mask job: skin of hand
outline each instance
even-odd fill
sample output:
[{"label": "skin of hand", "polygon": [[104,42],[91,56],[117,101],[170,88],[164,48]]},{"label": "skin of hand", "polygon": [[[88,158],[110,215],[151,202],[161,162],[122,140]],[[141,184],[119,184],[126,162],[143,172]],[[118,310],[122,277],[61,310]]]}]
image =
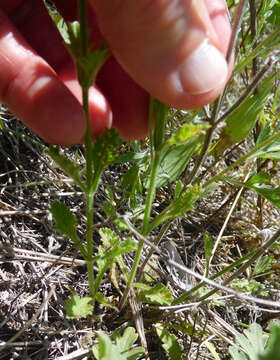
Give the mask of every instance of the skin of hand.
[{"label": "skin of hand", "polygon": [[[88,0],[88,24],[91,29],[91,42],[98,46],[102,40],[109,45],[112,55],[99,72],[96,82],[90,89],[89,95],[92,136],[99,135],[105,127],[115,126],[126,141],[146,137],[148,130],[148,110],[150,94],[171,106],[184,109],[191,109],[200,107],[215,100],[223,89],[231,71],[226,62],[225,57],[231,34],[231,29],[225,0]],[[43,139],[51,144],[70,145],[83,142],[86,124],[81,103],[81,91],[71,57],[65,48],[61,38],[42,1],[34,0],[0,0],[0,99],[18,118]],[[53,2],[66,21],[77,20],[77,0],[55,0]]]}]

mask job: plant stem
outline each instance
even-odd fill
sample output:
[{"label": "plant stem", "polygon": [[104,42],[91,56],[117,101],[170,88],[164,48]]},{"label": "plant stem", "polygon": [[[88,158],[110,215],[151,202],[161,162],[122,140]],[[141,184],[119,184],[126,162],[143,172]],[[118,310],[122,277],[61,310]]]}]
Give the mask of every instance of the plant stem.
[{"label": "plant stem", "polygon": [[[81,83],[82,89],[83,107],[86,118],[86,123],[87,125],[86,130],[85,141],[86,163],[87,183],[87,187],[85,195],[86,199],[86,216],[87,220],[86,229],[87,255],[88,253],[87,262],[88,275],[89,287],[89,294],[92,298],[92,302],[94,302],[94,283],[93,260],[93,223],[94,201],[94,194],[97,188],[98,184],[99,177],[95,175],[93,180],[92,157],[92,146],[91,131],[89,110],[88,93],[88,87],[84,87]],[[88,53],[88,45],[87,22],[86,4],[86,0],[79,0],[79,15],[81,38],[81,44],[82,56],[86,57]],[[95,186],[91,183],[95,180]]]},{"label": "plant stem", "polygon": [[[147,236],[147,233],[152,205],[154,199],[156,187],[156,177],[158,168],[160,161],[161,155],[161,151],[159,150],[154,152],[154,158],[152,164],[150,183],[146,201],[146,203],[142,231],[141,231],[143,236]],[[127,285],[119,305],[120,310],[122,309],[125,303],[130,290],[132,284],[135,278],[144,244],[143,240],[139,240],[133,264],[127,283]]]}]

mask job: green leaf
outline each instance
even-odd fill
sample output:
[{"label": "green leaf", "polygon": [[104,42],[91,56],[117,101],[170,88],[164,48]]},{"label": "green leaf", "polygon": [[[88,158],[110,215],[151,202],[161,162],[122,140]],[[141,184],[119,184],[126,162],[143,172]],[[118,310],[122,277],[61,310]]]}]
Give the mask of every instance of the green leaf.
[{"label": "green leaf", "polygon": [[72,213],[66,205],[60,202],[56,201],[51,204],[50,211],[56,223],[53,228],[58,231],[63,235],[67,236],[74,242],[77,247],[81,252],[84,258],[87,259],[87,251],[81,242],[76,230],[77,226],[77,219]]},{"label": "green leaf", "polygon": [[183,184],[181,180],[178,180],[175,187],[174,192],[174,200],[178,199],[180,195],[183,188]]},{"label": "green leaf", "polygon": [[274,259],[274,256],[266,256],[262,262],[258,264],[254,270],[253,275],[256,275],[261,274],[269,270],[271,268],[270,264],[271,265]]},{"label": "green leaf", "polygon": [[78,166],[73,164],[70,160],[63,155],[59,153],[59,149],[58,147],[50,146],[46,152],[55,162],[65,173],[67,175],[73,179],[76,184],[80,187],[82,191],[86,192],[86,187],[84,183],[82,181],[80,175],[81,171]]},{"label": "green leaf", "polygon": [[265,79],[259,87],[259,91],[256,93],[254,93],[250,96],[235,110],[228,116],[225,120],[227,124],[223,130],[218,141],[214,147],[214,151],[215,157],[220,157],[226,149],[246,138],[253,129],[260,114],[267,101],[267,99],[271,91],[274,77],[270,77]]},{"label": "green leaf", "polygon": [[266,19],[271,25],[277,27],[275,26],[280,26],[280,1],[276,1],[274,5],[271,10],[271,16]]},{"label": "green leaf", "polygon": [[67,299],[65,303],[66,317],[70,319],[76,319],[85,318],[89,315],[91,315],[93,311],[93,307],[90,303],[91,299],[91,297],[87,297],[79,298],[79,296],[78,295],[74,293],[69,299]]},{"label": "green leaf", "polygon": [[209,125],[207,122],[203,122],[205,123],[197,124],[187,123],[180,127],[176,133],[169,138],[168,143],[171,144],[176,144],[176,145],[180,144],[185,143],[192,138],[205,133],[205,129],[206,131],[209,127]]},{"label": "green leaf", "polygon": [[279,360],[280,352],[280,327],[276,325],[272,325],[270,329],[270,334],[269,338],[267,342],[267,345],[265,349],[265,353],[260,355],[258,359],[259,360]]},{"label": "green leaf", "polygon": [[138,336],[134,328],[133,327],[129,327],[125,329],[123,335],[121,336],[119,332],[115,332],[113,335],[113,339],[115,340],[116,345],[121,353],[125,352],[130,349],[135,342],[137,340]]},{"label": "green leaf", "polygon": [[[247,159],[260,158],[278,160],[280,159],[280,136],[273,141],[269,143],[269,144],[257,151],[250,157]],[[255,146],[259,146],[260,145],[272,135],[270,132],[271,131],[270,127],[266,127],[260,134],[258,138]]]},{"label": "green leaf", "polygon": [[233,184],[244,187],[248,188],[255,191],[269,201],[274,205],[279,208],[280,208],[280,186],[274,188],[270,185],[265,184],[266,182],[270,180],[270,176],[262,172],[260,172],[260,173],[253,176],[245,183],[240,182],[230,177],[223,177],[223,179]]},{"label": "green leaf", "polygon": [[164,327],[160,326],[156,326],[156,331],[163,344],[162,345],[165,350],[170,358],[170,360],[182,360],[182,352],[178,342],[175,336],[175,335],[169,333]]},{"label": "green leaf", "polygon": [[149,287],[149,289],[145,290],[144,290],[140,293],[139,297],[141,301],[155,304],[166,305],[170,305],[172,302],[174,298],[169,289],[166,288],[163,284],[159,283],[157,285],[153,287]]},{"label": "green leaf", "polygon": [[[249,360],[259,360],[259,356],[263,354],[265,350],[265,346],[267,342],[268,336],[262,332],[261,326],[253,322],[248,329],[244,330],[244,334],[237,334],[236,339],[245,354],[248,355]],[[248,359],[243,355],[238,350],[231,347],[229,350],[231,355],[234,360],[242,360]]]},{"label": "green leaf", "polygon": [[98,344],[93,346],[92,349],[93,354],[97,360],[125,360],[125,359],[117,350],[116,352],[116,347],[111,341],[108,335],[105,334],[99,331],[98,336]]},{"label": "green leaf", "polygon": [[[231,285],[232,287],[241,291],[253,293],[254,292],[260,291],[260,290],[265,288],[265,286],[261,283],[254,280],[243,279],[239,279],[232,282]],[[264,296],[268,293],[264,291],[260,294]]]},{"label": "green leaf", "polygon": [[258,194],[262,195],[262,196],[273,204],[280,209],[280,186],[273,188],[272,186],[263,184],[257,184],[259,185],[250,186],[251,189],[255,190]]},{"label": "green leaf", "polygon": [[238,352],[240,351],[236,348],[232,346],[229,347],[229,352],[233,360],[248,360],[248,359],[243,352]]},{"label": "green leaf", "polygon": [[184,143],[179,145],[174,145],[169,148],[162,157],[159,166],[156,181],[156,187],[161,187],[173,182],[175,180],[182,174],[186,167],[190,159],[200,142],[203,136],[199,135],[193,137],[189,139]]},{"label": "green leaf", "polygon": [[140,358],[144,352],[143,348],[138,346],[131,349],[138,337],[133,327],[127,327],[122,336],[116,330],[112,337],[115,343],[113,343],[109,337],[105,334],[99,333],[98,337],[99,341],[98,344],[93,346],[92,349],[94,355],[97,360],[136,360]]},{"label": "green leaf", "polygon": [[136,200],[137,194],[139,197],[142,193],[142,189],[143,190],[141,181],[140,176],[140,169],[138,165],[135,165],[130,168],[122,178],[122,184],[124,192],[126,197],[130,199],[130,208],[135,208],[136,204],[137,204]]},{"label": "green leaf", "polygon": [[[88,42],[87,54],[85,56],[83,49],[83,41],[81,40],[81,36],[80,25],[78,21],[68,22],[67,25],[68,35],[63,37],[66,40],[65,45],[74,59],[76,63],[77,73],[79,82],[83,88],[89,88],[95,81],[96,76],[99,70],[104,63],[108,58],[110,54],[109,48],[102,43],[99,46],[99,47],[93,50]],[[90,34],[90,29],[87,29],[87,33]]]}]

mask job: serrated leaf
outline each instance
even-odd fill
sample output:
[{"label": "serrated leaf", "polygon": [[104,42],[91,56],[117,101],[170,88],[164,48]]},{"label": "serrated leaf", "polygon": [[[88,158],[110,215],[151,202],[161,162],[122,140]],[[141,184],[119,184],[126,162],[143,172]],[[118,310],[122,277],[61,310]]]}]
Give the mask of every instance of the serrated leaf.
[{"label": "serrated leaf", "polygon": [[70,160],[59,152],[59,148],[52,146],[50,146],[46,152],[55,162],[64,172],[67,175],[72,178],[77,185],[81,188],[81,190],[85,192],[86,188],[86,187],[82,180],[81,181],[80,173],[81,171],[78,166],[73,164]]},{"label": "serrated leaf", "polygon": [[259,87],[259,91],[255,93],[250,96],[235,110],[228,116],[225,120],[227,124],[223,130],[218,141],[215,146],[214,151],[215,157],[220,157],[226,149],[239,142],[247,137],[254,127],[259,116],[262,110],[266,103],[268,96],[271,91],[273,83],[273,77],[268,77],[270,78],[265,79]]},{"label": "serrated leaf", "polygon": [[77,219],[75,216],[69,209],[66,205],[60,202],[56,201],[51,204],[51,206],[50,211],[56,223],[54,227],[54,229],[58,231],[62,234],[67,236],[72,239],[76,239],[77,237],[77,233],[76,229],[77,225]]},{"label": "serrated leaf", "polygon": [[112,230],[108,228],[100,228],[99,231],[103,245],[108,249],[109,248],[120,242],[120,239],[118,235]]},{"label": "serrated leaf", "polygon": [[162,345],[165,350],[169,356],[171,360],[182,360],[182,352],[175,335],[169,333],[164,327],[160,326],[156,326],[156,331],[163,344]]},{"label": "serrated leaf", "polygon": [[77,218],[72,213],[66,205],[60,202],[56,201],[51,204],[50,211],[56,223],[53,228],[58,231],[63,235],[68,236],[75,244],[82,254],[85,259],[87,258],[87,251],[83,245],[77,233],[76,226],[77,228]]},{"label": "serrated leaf", "polygon": [[79,298],[78,294],[73,294],[65,303],[66,317],[70,319],[74,319],[85,318],[89,315],[91,315],[93,311],[93,307],[90,303],[91,299],[91,297],[87,297]]},{"label": "serrated leaf", "polygon": [[138,297],[142,300],[140,301],[151,303],[163,305],[170,305],[172,302],[174,298],[169,289],[164,286],[163,284],[159,283],[155,285],[157,286],[151,287],[147,290],[142,290],[142,291]]}]

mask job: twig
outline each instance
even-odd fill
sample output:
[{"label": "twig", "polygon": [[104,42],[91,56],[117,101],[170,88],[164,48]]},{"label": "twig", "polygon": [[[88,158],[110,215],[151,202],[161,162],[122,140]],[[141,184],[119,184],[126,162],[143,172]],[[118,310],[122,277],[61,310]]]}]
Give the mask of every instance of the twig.
[{"label": "twig", "polygon": [[239,107],[244,100],[248,97],[250,93],[256,89],[260,82],[263,77],[272,66],[274,63],[272,59],[273,58],[269,58],[267,62],[253,79],[251,83],[246,89],[242,95],[239,98],[231,107],[228,111],[226,111],[217,121],[217,125],[221,122],[238,107]]},{"label": "twig", "polygon": [[[269,248],[273,243],[277,241],[277,240],[280,236],[280,228],[273,236],[263,243],[262,247],[259,248],[253,256],[236,271],[227,279],[223,282],[223,285],[225,285],[232,281],[234,279],[245,271],[251,264]],[[214,289],[209,292],[200,298],[199,300],[202,301],[212,295],[218,290]]]},{"label": "twig", "polygon": [[[280,308],[280,302],[272,301],[267,300],[249,296],[225,286],[228,282],[232,280],[232,277],[224,281],[223,284],[219,284],[197,273],[192,270],[185,267],[170,259],[168,254],[163,254],[163,250],[156,246],[139,233],[132,225],[126,216],[122,216],[123,219],[132,233],[134,233],[137,239],[144,242],[151,247],[157,252],[164,262],[173,267],[179,270],[183,271],[187,274],[192,276],[214,287],[213,294],[218,290],[221,290],[238,298],[244,301],[255,303],[259,303],[263,305],[273,307]],[[280,228],[270,240],[269,240],[253,255],[251,259],[246,262],[243,266],[234,273],[238,275],[243,272],[249,262],[251,263],[255,260],[272,244],[280,237]],[[212,291],[207,294],[199,299],[201,301],[207,298],[212,295]]]},{"label": "twig", "polygon": [[[215,253],[217,249],[224,232],[226,227],[235,208],[243,191],[244,191],[244,188],[241,188],[238,192],[229,211],[227,216],[219,233],[213,248],[211,252],[211,254],[209,262],[209,268]],[[250,173],[249,171],[244,180],[245,183],[247,181],[250,175]]]},{"label": "twig", "polygon": [[44,300],[39,308],[30,320],[26,322],[25,326],[19,331],[10,339],[3,345],[0,345],[0,349],[1,351],[3,350],[11,344],[24,333],[24,331],[28,329],[31,325],[38,317],[44,308],[46,303],[47,302],[48,302],[54,293],[55,289],[55,286],[52,286],[50,291],[48,294],[47,298]]}]

